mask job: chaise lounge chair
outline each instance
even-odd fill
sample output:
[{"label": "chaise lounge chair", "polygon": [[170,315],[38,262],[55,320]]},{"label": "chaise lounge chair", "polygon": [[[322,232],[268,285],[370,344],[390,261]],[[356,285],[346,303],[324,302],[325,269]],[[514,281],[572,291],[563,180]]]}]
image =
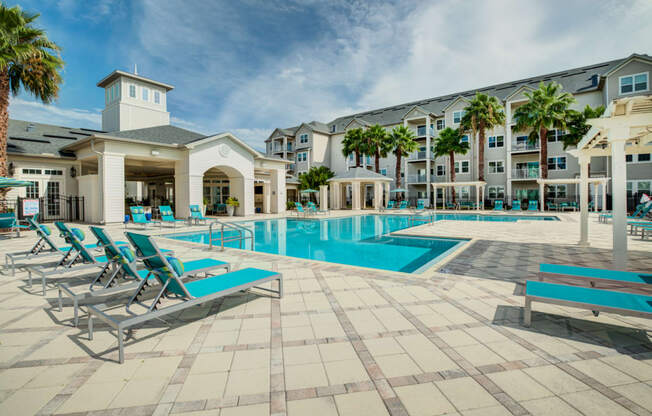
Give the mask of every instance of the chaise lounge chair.
[{"label": "chaise lounge chair", "polygon": [[[652,210],[652,201],[637,205],[635,212],[631,216],[627,216],[627,219],[641,219],[645,218],[648,213]],[[608,219],[613,218],[613,213],[603,213],[599,215],[599,222],[607,222]]]},{"label": "chaise lounge chair", "polygon": [[0,229],[10,229],[9,235],[11,236],[14,233],[16,233],[16,237],[20,237],[20,230],[30,230],[30,225],[21,224],[14,212],[9,212],[7,213],[0,213]]},{"label": "chaise lounge chair", "polygon": [[205,225],[208,219],[202,213],[201,208],[197,205],[190,205],[189,207],[191,216],[190,216],[189,220],[195,222],[193,223],[198,224],[201,220]]},{"label": "chaise lounge chair", "polygon": [[395,209],[395,205],[396,201],[394,200],[389,200],[386,209],[391,210],[391,209]]},{"label": "chaise lounge chair", "polygon": [[548,264],[544,263],[540,265],[538,277],[540,281],[558,281],[563,280],[581,283],[585,283],[591,287],[624,288],[636,291],[642,289],[646,289],[652,291],[652,274],[606,269],[593,268],[558,264]]},{"label": "chaise lounge chair", "polygon": [[493,210],[496,211],[503,211],[504,207],[503,205],[503,201],[501,200],[495,200],[494,202],[494,206]]},{"label": "chaise lounge chair", "polygon": [[536,200],[529,200],[528,203],[528,207],[527,211],[538,211],[538,201]]},{"label": "chaise lounge chair", "polygon": [[317,206],[311,201],[307,202],[307,204],[310,211],[315,214],[326,214],[329,212],[319,210]]},{"label": "chaise lounge chair", "polygon": [[[282,275],[277,272],[253,268],[247,268],[185,283],[183,279],[186,274],[184,263],[173,257],[166,257],[158,248],[152,237],[133,233],[127,233],[127,237],[137,249],[138,255],[143,257],[143,261],[146,267],[159,282],[160,286],[155,287],[156,294],[149,304],[139,301],[147,284],[147,280],[141,281],[133,296],[125,306],[130,317],[120,320],[113,318],[103,309],[103,305],[89,305],[89,318],[88,322],[89,340],[93,340],[93,317],[96,317],[116,329],[116,335],[118,340],[119,358],[120,363],[124,363],[124,333],[128,328],[177,312],[239,292],[256,287],[264,290],[271,291],[270,289],[258,287],[264,283],[275,280],[279,282],[278,296],[282,297],[283,292]],[[163,307],[158,307],[162,297],[173,298],[179,301]],[[136,305],[143,307],[145,312],[138,314],[130,308]]]},{"label": "chaise lounge chair", "polygon": [[513,200],[512,203],[510,211],[522,211],[521,205],[521,201],[519,200]]},{"label": "chaise lounge chair", "polygon": [[298,216],[300,215],[307,216],[309,213],[303,206],[300,202],[295,202],[296,214]]},{"label": "chaise lounge chair", "polygon": [[182,219],[178,219],[174,217],[174,214],[170,206],[159,206],[159,211],[161,215],[161,219],[160,223],[162,228],[162,224],[172,224],[176,228],[177,223],[182,223],[186,222]]},{"label": "chaise lounge chair", "polygon": [[398,208],[399,210],[403,210],[408,208],[408,201],[406,200],[402,200],[404,201],[401,201]]},{"label": "chaise lounge chair", "polygon": [[[130,208],[132,223],[142,225],[144,229],[149,225],[154,225],[160,222],[156,221],[148,220],[145,214],[143,207],[139,206],[132,206]],[[126,228],[127,223],[125,223]]]}]

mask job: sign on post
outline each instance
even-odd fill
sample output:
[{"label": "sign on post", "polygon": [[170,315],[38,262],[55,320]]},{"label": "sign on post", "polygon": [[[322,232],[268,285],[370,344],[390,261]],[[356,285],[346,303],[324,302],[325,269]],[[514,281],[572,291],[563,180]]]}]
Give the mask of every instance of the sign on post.
[{"label": "sign on post", "polygon": [[24,199],[22,202],[22,211],[23,217],[35,215],[39,213],[39,200],[37,199]]}]

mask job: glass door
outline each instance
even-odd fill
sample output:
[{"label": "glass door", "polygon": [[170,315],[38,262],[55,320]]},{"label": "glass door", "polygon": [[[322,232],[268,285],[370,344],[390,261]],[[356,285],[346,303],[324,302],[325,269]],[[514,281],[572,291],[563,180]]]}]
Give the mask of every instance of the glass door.
[{"label": "glass door", "polygon": [[60,201],[60,181],[46,181],[46,201],[45,201],[47,216],[60,216],[61,212]]}]

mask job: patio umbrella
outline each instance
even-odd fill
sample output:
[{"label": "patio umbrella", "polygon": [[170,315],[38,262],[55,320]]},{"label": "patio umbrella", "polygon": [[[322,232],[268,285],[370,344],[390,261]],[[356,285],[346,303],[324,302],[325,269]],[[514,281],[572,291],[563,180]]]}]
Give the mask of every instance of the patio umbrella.
[{"label": "patio umbrella", "polygon": [[29,186],[33,184],[31,181],[25,181],[12,178],[4,177],[0,177],[0,188],[4,188],[23,187]]},{"label": "patio umbrella", "polygon": [[306,190],[301,190],[300,193],[319,193],[319,191],[318,190],[310,189],[304,189]]},{"label": "patio umbrella", "polygon": [[401,188],[397,188],[392,190],[391,189],[390,193],[394,193],[407,192],[407,189]]}]

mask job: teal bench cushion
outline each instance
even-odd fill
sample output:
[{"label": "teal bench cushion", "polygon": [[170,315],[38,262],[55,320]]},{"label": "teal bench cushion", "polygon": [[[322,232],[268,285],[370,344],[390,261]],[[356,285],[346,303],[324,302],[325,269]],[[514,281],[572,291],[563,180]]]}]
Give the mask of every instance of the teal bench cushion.
[{"label": "teal bench cushion", "polygon": [[540,264],[540,272],[589,277],[635,283],[643,283],[652,284],[652,274],[604,269],[591,268],[565,265],[551,264]]},{"label": "teal bench cushion", "polygon": [[652,314],[652,297],[644,295],[590,288],[564,285],[534,281],[527,281],[526,286],[526,295],[531,296],[585,304],[613,308],[623,309],[638,312],[648,313]]},{"label": "teal bench cushion", "polygon": [[277,275],[279,273],[271,271],[253,268],[246,268],[237,271],[191,282],[185,284],[186,288],[191,295],[196,298],[208,295],[244,285]]}]

